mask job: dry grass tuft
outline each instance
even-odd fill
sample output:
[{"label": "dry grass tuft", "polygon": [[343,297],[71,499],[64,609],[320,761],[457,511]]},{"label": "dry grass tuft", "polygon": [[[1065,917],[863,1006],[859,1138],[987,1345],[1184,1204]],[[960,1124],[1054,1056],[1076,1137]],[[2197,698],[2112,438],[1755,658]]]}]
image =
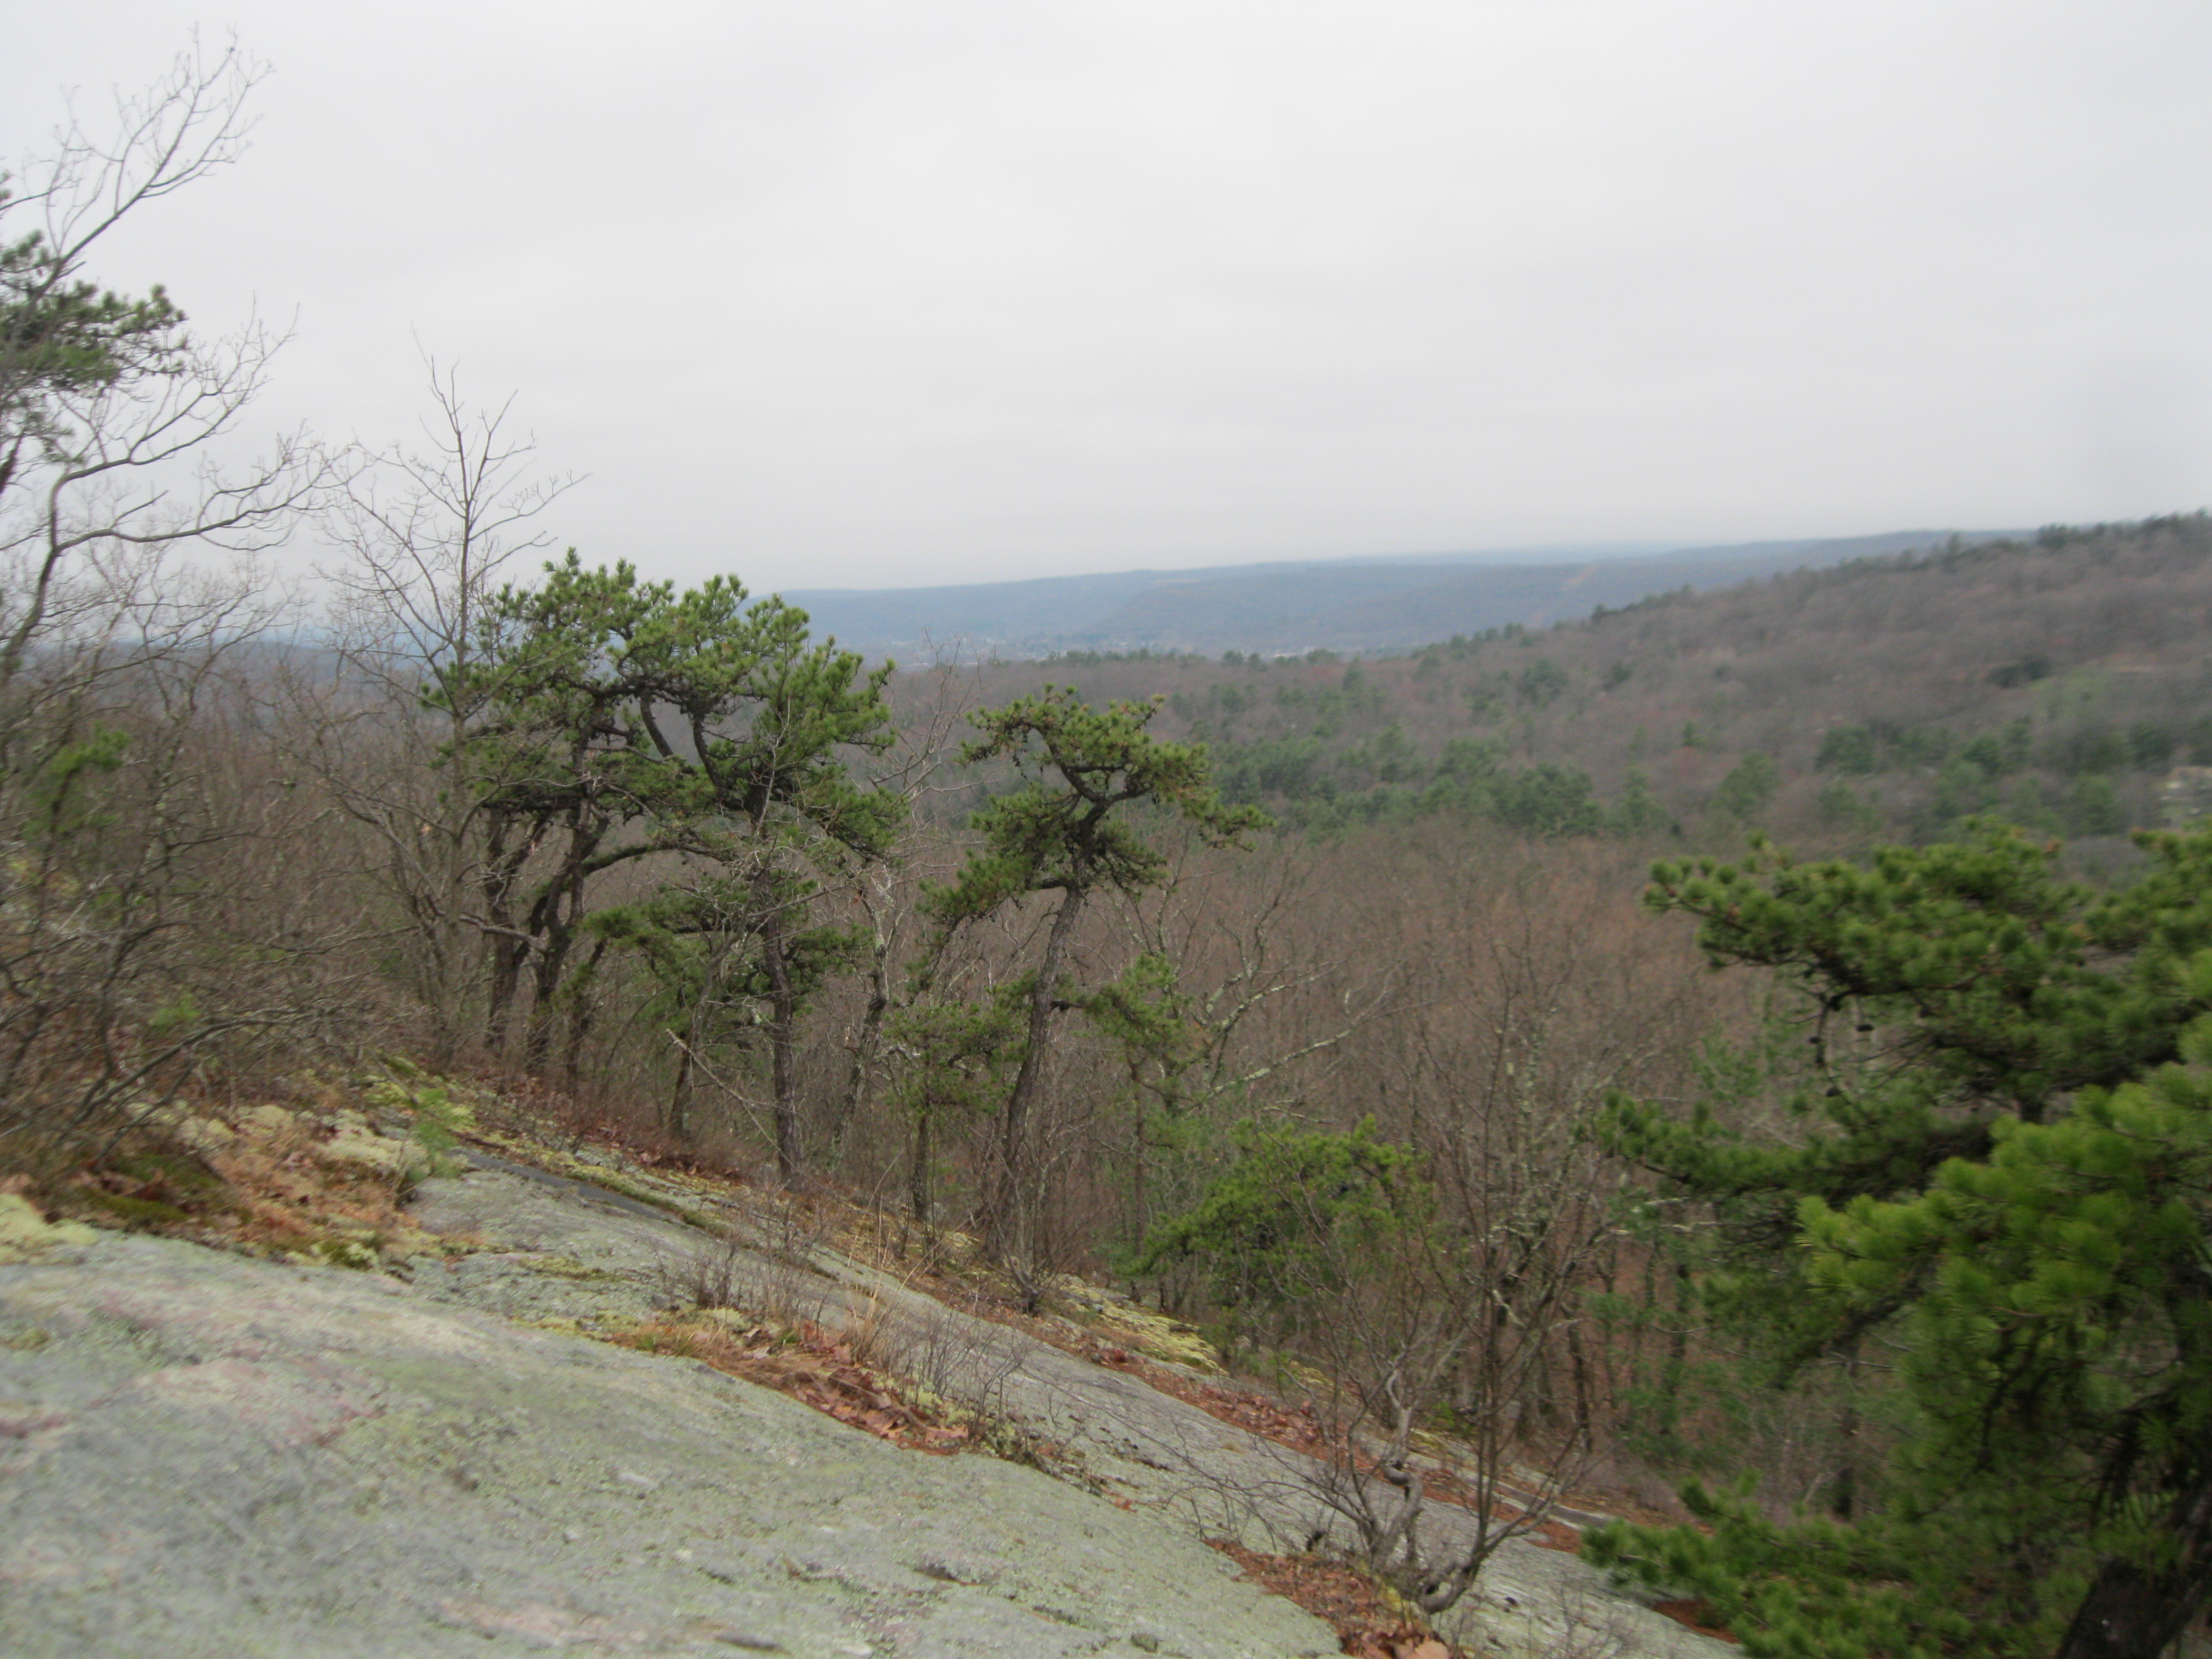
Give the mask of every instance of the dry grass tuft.
[{"label": "dry grass tuft", "polygon": [[862,1361],[848,1340],[808,1320],[792,1328],[744,1324],[707,1315],[659,1317],[612,1335],[612,1342],[640,1352],[697,1359],[726,1374],[779,1390],[854,1427],[907,1449],[943,1454],[965,1449],[981,1442],[974,1426],[951,1410],[911,1397],[896,1382]]},{"label": "dry grass tuft", "polygon": [[[46,1185],[40,1197],[61,1215],[110,1229],[155,1232],[223,1249],[375,1270],[419,1255],[445,1255],[470,1247],[464,1242],[426,1233],[404,1211],[404,1192],[412,1175],[434,1162],[421,1146],[373,1136],[360,1109],[363,1097],[343,1084],[317,1079],[293,1092],[289,1106],[265,1102],[232,1109],[221,1118],[180,1104],[115,1140],[103,1156]],[[390,1168],[366,1166],[337,1155],[352,1155],[362,1146],[392,1154]]]}]

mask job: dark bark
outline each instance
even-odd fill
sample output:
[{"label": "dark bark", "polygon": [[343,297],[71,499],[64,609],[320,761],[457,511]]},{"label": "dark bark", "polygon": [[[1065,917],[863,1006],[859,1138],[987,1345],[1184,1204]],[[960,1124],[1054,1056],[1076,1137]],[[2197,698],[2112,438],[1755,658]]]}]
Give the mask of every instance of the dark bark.
[{"label": "dark bark", "polygon": [[1575,1420],[1578,1428],[1577,1440],[1583,1453],[1594,1452],[1594,1427],[1597,1416],[1592,1384],[1591,1366],[1583,1340],[1581,1324],[1571,1322],[1566,1331],[1574,1394]]},{"label": "dark bark", "polygon": [[1856,1394],[1859,1364],[1857,1344],[1853,1343],[1844,1363],[1845,1401],[1838,1423],[1838,1469],[1830,1508],[1835,1519],[1847,1522],[1855,1518],[1858,1493],[1859,1441],[1861,1425]]},{"label": "dark bark", "polygon": [[690,1046],[687,1043],[679,1047],[677,1070],[667,1114],[666,1125],[671,1136],[686,1142],[690,1139],[690,1110],[692,1091],[692,1057]]},{"label": "dark bark", "polygon": [[1127,1243],[1132,1252],[1141,1251],[1149,1228],[1147,1172],[1150,1148],[1148,1139],[1146,1103],[1140,1088],[1132,1091],[1132,1131],[1133,1155],[1130,1175],[1130,1225]]},{"label": "dark bark", "polygon": [[508,1024],[520,989],[526,951],[520,941],[495,937],[489,945],[491,969],[484,1036],[486,1050],[495,1059],[503,1057],[507,1045]]},{"label": "dark bark", "polygon": [[533,1000],[526,1031],[526,1068],[542,1076],[551,1057],[555,1013],[570,957],[586,914],[586,884],[592,876],[614,860],[598,857],[599,847],[611,826],[606,816],[587,801],[577,806],[567,827],[567,843],[560,866],[538,888],[530,909],[526,931],[532,943]]},{"label": "dark bark", "polygon": [[1662,1373],[1657,1430],[1663,1440],[1671,1441],[1677,1431],[1680,1413],[1680,1397],[1687,1370],[1687,1331],[1693,1296],[1692,1272],[1686,1266],[1678,1265],[1674,1269],[1675,1283],[1675,1319],[1668,1335],[1668,1355]]},{"label": "dark bark", "polygon": [[503,1058],[514,1005],[519,994],[528,945],[517,927],[512,907],[513,886],[529,848],[509,845],[509,823],[495,817],[489,831],[481,886],[489,970],[484,1030],[485,1048],[494,1059]]},{"label": "dark bark", "polygon": [[1023,1178],[1026,1158],[1026,1124],[1041,1077],[1066,945],[1086,896],[1086,885],[1071,878],[1049,932],[1030,998],[1026,1043],[1021,1064],[1007,1099],[1003,1121],[1000,1164],[986,1233],[986,1247],[993,1260],[1010,1261],[1023,1254],[1027,1243],[1024,1223]]},{"label": "dark bark", "polygon": [[2154,1567],[2133,1558],[2112,1558],[2101,1567],[2055,1653],[2054,1659],[2154,1659],[2179,1637],[2212,1597],[2212,1470],[2197,1474],[2169,1507],[2166,1532],[2174,1547],[2171,1559]]},{"label": "dark bark", "polygon": [[770,1042],[775,1133],[780,1179],[787,1186],[797,1185],[804,1177],[804,1155],[794,1081],[794,1054],[798,1006],[784,941],[781,913],[771,908],[762,929],[763,962],[769,979],[771,1013]]},{"label": "dark bark", "polygon": [[532,966],[532,1002],[525,1033],[525,1068],[533,1074],[542,1075],[550,1060],[554,1030],[554,1012],[573,941],[572,931],[556,922],[544,930]]},{"label": "dark bark", "polygon": [[845,1085],[838,1102],[836,1118],[830,1127],[830,1163],[833,1170],[842,1164],[850,1128],[859,1112],[866,1088],[868,1070],[879,1049],[882,1027],[890,1006],[885,956],[880,948],[872,954],[869,971],[870,994],[852,1047]]},{"label": "dark bark", "polygon": [[931,1127],[933,1115],[926,1101],[915,1115],[911,1165],[909,1174],[909,1199],[913,1220],[928,1235],[933,1208],[931,1160],[933,1157]]},{"label": "dark bark", "polygon": [[585,967],[571,993],[562,1068],[563,1085],[573,1097],[580,1085],[581,1055],[594,1011],[589,988],[608,946],[603,937],[595,941]]}]

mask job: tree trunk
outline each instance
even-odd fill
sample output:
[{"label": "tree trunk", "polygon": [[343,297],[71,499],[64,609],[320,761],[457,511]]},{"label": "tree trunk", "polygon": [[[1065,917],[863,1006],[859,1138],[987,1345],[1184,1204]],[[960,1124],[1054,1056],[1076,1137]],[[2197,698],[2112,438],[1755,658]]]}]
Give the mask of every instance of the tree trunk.
[{"label": "tree trunk", "polygon": [[566,926],[556,926],[548,931],[538,952],[532,975],[533,998],[526,1029],[524,1061],[526,1069],[535,1076],[544,1073],[552,1051],[555,1006],[573,939]]},{"label": "tree trunk", "polygon": [[785,1187],[795,1186],[803,1179],[804,1158],[793,1077],[793,1058],[797,1004],[783,944],[781,917],[772,910],[762,930],[763,957],[771,987],[771,1065],[775,1133],[779,1176]]},{"label": "tree trunk", "polygon": [[1597,1419],[1589,1360],[1583,1340],[1580,1320],[1572,1320],[1568,1323],[1566,1340],[1570,1356],[1575,1401],[1576,1441],[1583,1453],[1589,1454],[1595,1450],[1594,1427]]},{"label": "tree trunk", "polygon": [[489,972],[484,1032],[485,1048],[495,1060],[504,1058],[509,1026],[529,946],[517,927],[511,903],[514,883],[536,838],[531,837],[517,848],[507,845],[508,823],[495,818],[489,831],[479,892],[483,906]]},{"label": "tree trunk", "polygon": [[525,956],[520,941],[495,936],[489,939],[490,975],[484,1035],[485,1048],[495,1060],[503,1059],[507,1046],[509,1021],[520,989]]},{"label": "tree trunk", "polygon": [[687,1142],[690,1139],[690,1109],[692,1090],[692,1054],[689,1043],[678,1048],[678,1063],[669,1105],[666,1122],[669,1133],[676,1139]]},{"label": "tree trunk", "polygon": [[1668,1336],[1668,1356],[1662,1370],[1657,1427],[1662,1443],[1671,1447],[1679,1426],[1681,1393],[1687,1370],[1686,1358],[1688,1318],[1692,1300],[1692,1274],[1688,1267],[1678,1265],[1674,1267],[1676,1319]]},{"label": "tree trunk", "polygon": [[532,1004],[526,1032],[526,1069],[542,1077],[551,1055],[556,1006],[585,910],[585,867],[606,826],[593,820],[571,826],[565,871],[543,888],[531,907],[528,932],[537,939]]},{"label": "tree trunk", "polygon": [[1131,1163],[1130,1222],[1127,1245],[1133,1255],[1141,1250],[1149,1229],[1147,1167],[1149,1152],[1146,1103],[1140,1088],[1133,1086],[1133,1156]]},{"label": "tree trunk", "polygon": [[[458,1056],[465,1037],[476,979],[465,918],[471,890],[471,854],[476,812],[464,807],[458,815],[449,805],[437,826],[424,825],[425,833],[435,833],[437,855],[415,905],[416,929],[429,960],[432,1060],[440,1068],[449,1066]],[[453,721],[452,752],[458,754],[467,736],[465,720]],[[404,872],[394,872],[404,887]]]},{"label": "tree trunk", "polygon": [[929,1234],[933,1206],[931,1191],[932,1114],[926,1100],[915,1112],[909,1178],[909,1200],[913,1219],[922,1230],[926,1239]]},{"label": "tree trunk", "polygon": [[581,1054],[592,1022],[593,1010],[589,990],[608,945],[605,937],[596,940],[571,995],[562,1066],[563,1086],[572,1097],[580,1091]]},{"label": "tree trunk", "polygon": [[1856,1394],[1859,1360],[1857,1345],[1853,1343],[1844,1364],[1845,1402],[1838,1423],[1838,1465],[1830,1510],[1837,1520],[1847,1522],[1854,1518],[1857,1502],[1860,1423]]},{"label": "tree trunk", "polygon": [[851,1052],[847,1079],[830,1132],[830,1164],[833,1170],[842,1164],[851,1126],[858,1114],[866,1088],[867,1072],[880,1046],[881,1029],[890,1005],[885,959],[880,951],[871,957],[870,994]]},{"label": "tree trunk", "polygon": [[390,884],[401,893],[413,927],[420,963],[416,992],[429,1024],[427,1040],[430,1065],[441,1072],[453,1065],[460,1048],[467,997],[462,942],[454,936],[454,916],[460,909],[466,885],[462,878],[448,876],[437,894],[408,891],[410,872],[395,856]]},{"label": "tree trunk", "polygon": [[1008,1097],[1003,1121],[1000,1166],[986,1229],[986,1249],[991,1259],[1002,1261],[1022,1255],[1027,1242],[1027,1229],[1023,1224],[1022,1180],[1025,1159],[1027,1121],[1042,1069],[1048,1035],[1066,948],[1085,899],[1085,888],[1071,881],[1050,929],[1030,999],[1026,1044],[1020,1066]]},{"label": "tree trunk", "polygon": [[2171,1559],[2154,1568],[2130,1557],[2109,1559],[2100,1571],[2057,1650],[2053,1659],[2154,1659],[2178,1638],[2212,1597],[2212,1469],[2194,1474],[2170,1506],[2165,1532],[2175,1547]]}]

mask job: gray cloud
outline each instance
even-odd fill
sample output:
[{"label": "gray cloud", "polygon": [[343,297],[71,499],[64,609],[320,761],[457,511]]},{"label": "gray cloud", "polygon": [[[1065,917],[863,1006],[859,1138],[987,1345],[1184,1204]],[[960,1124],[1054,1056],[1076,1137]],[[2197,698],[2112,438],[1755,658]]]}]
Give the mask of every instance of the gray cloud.
[{"label": "gray cloud", "polygon": [[273,64],[255,150],[241,166],[137,226],[105,268],[116,281],[162,280],[211,320],[260,305],[299,324],[270,412],[375,439],[403,430],[418,404],[411,330],[486,396],[517,387],[549,461],[593,475],[562,510],[566,538],[672,575],[734,567],[757,586],[866,585],[1570,539],[1747,537],[2136,515],[2212,500],[2207,287],[2212,270],[2212,13],[2194,3],[1492,0],[1443,4],[890,3],[524,4],[403,0],[369,10],[239,0],[219,19],[182,0],[89,0],[15,20],[0,79],[0,147],[31,149],[67,85],[87,94],[150,79],[193,24],[228,24]]}]

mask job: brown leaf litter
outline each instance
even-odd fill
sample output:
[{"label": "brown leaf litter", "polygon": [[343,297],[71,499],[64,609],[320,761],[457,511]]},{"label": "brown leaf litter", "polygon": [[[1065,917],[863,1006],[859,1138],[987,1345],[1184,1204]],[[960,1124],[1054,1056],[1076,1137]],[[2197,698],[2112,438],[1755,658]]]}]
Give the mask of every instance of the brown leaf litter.
[{"label": "brown leaf litter", "polygon": [[1421,1622],[1394,1607],[1373,1581],[1348,1565],[1310,1556],[1282,1556],[1253,1551],[1231,1540],[1208,1540],[1213,1547],[1238,1564],[1245,1577],[1273,1593],[1286,1597],[1331,1626],[1340,1638],[1342,1651],[1360,1659],[1464,1659],[1465,1652],[1442,1641]]}]

